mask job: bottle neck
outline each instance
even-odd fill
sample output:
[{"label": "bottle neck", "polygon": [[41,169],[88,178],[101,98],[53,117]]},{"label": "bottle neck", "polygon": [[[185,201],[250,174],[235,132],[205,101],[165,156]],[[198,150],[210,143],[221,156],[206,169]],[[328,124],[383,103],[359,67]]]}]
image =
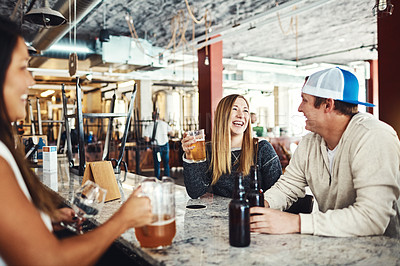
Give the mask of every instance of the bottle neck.
[{"label": "bottle neck", "polygon": [[235,186],[233,194],[233,199],[245,200],[245,195],[246,193],[243,184],[243,177],[242,173],[237,173],[239,174],[236,174],[235,182]]},{"label": "bottle neck", "polygon": [[260,184],[258,168],[258,165],[254,165],[256,166],[251,166],[251,171],[250,169],[251,175],[251,187],[256,190],[259,190],[261,188]]}]

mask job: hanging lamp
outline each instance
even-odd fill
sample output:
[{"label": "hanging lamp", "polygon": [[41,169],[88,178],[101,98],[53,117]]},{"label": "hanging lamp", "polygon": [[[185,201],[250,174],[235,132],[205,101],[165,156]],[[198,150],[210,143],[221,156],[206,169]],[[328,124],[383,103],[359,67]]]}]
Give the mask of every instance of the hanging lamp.
[{"label": "hanging lamp", "polygon": [[44,7],[30,10],[29,12],[24,15],[24,20],[28,21],[29,22],[43,26],[47,28],[50,27],[58,26],[63,24],[66,22],[66,18],[59,12],[50,8],[48,2],[48,0],[43,0],[44,2]]}]

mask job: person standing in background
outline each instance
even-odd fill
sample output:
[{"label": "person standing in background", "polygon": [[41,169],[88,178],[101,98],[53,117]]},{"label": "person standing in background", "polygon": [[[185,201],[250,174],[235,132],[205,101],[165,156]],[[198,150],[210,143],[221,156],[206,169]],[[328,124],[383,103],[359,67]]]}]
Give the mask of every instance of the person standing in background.
[{"label": "person standing in background", "polygon": [[145,128],[143,135],[146,142],[151,142],[153,151],[154,171],[154,175],[159,179],[161,179],[160,162],[163,161],[164,171],[164,176],[170,176],[169,155],[169,136],[172,132],[172,128],[165,122],[161,120],[159,120],[159,116],[158,112],[153,112],[153,121],[150,125]]},{"label": "person standing in background", "polygon": [[256,129],[257,125],[256,123],[257,121],[257,117],[256,113],[252,112],[250,114],[250,121],[253,131],[253,137],[257,137],[257,133]]},{"label": "person standing in background", "polygon": [[255,126],[255,125],[257,121],[257,117],[256,113],[252,112],[250,114],[250,121],[253,126]]},{"label": "person standing in background", "polygon": [[24,133],[24,122],[25,121],[21,120],[16,122],[17,134],[19,135],[23,135]]}]

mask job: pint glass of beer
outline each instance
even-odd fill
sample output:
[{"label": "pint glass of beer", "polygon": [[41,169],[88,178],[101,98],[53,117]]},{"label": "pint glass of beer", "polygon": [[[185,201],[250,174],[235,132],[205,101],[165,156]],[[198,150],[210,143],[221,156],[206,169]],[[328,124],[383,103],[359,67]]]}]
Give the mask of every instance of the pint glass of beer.
[{"label": "pint glass of beer", "polygon": [[164,176],[161,181],[156,178],[152,177],[143,180],[141,185],[142,187],[142,195],[150,198],[152,207],[153,219],[152,224],[138,228],[135,228],[135,235],[142,248],[156,248],[158,249],[170,246],[176,233],[175,210],[175,185],[173,179]]},{"label": "pint glass of beer", "polygon": [[205,142],[205,138],[204,129],[199,129],[201,130],[195,130],[187,132],[188,135],[193,136],[196,138],[196,143],[192,145],[195,148],[190,151],[190,155],[191,159],[195,162],[204,162],[206,159]]}]

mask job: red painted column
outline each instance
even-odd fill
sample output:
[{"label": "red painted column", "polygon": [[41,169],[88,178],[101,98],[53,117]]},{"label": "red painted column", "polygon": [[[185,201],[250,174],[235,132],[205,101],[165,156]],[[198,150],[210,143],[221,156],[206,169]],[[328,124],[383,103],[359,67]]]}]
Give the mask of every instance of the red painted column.
[{"label": "red painted column", "polygon": [[400,1],[392,1],[395,6],[392,16],[378,17],[378,51],[379,83],[379,119],[391,125],[396,130],[398,135],[400,135],[400,70],[399,66],[400,58]]},{"label": "red painted column", "polygon": [[198,78],[199,100],[199,129],[205,129],[206,136],[206,140],[211,140],[211,136],[214,117],[214,113],[218,103],[222,97],[223,93],[223,89],[222,85],[223,77],[222,73],[223,69],[222,59],[223,57],[223,50],[222,41],[209,45],[207,48],[208,65],[205,64],[206,58],[206,48],[198,49]]},{"label": "red painted column", "polygon": [[367,101],[376,105],[376,107],[367,107],[367,112],[373,114],[377,117],[379,117],[379,112],[378,108],[379,104],[379,89],[378,68],[378,60],[368,60],[368,61],[370,65],[370,77],[368,81],[368,90]]}]

